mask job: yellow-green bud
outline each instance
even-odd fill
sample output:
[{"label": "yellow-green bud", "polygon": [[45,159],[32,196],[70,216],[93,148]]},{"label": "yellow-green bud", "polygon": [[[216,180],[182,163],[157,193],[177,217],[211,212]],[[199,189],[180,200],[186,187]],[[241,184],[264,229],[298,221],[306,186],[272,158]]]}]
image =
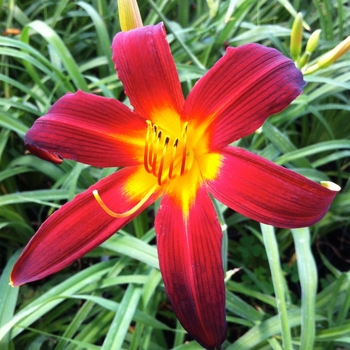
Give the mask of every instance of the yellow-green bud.
[{"label": "yellow-green bud", "polygon": [[218,9],[220,0],[207,0],[207,2],[209,9],[210,12],[209,13],[210,17],[213,18],[216,16]]},{"label": "yellow-green bud", "polygon": [[321,30],[319,29],[315,31],[310,35],[310,36],[308,40],[306,48],[306,52],[310,54],[311,55],[315,50],[319,42],[319,38],[321,33]]},{"label": "yellow-green bud", "polygon": [[300,69],[306,65],[308,63],[311,56],[318,44],[321,31],[322,30],[318,29],[311,34],[308,40],[306,47],[305,52],[300,58],[297,62],[297,67]]},{"label": "yellow-green bud", "polygon": [[141,17],[138,6],[136,0],[118,0],[119,18],[120,24],[122,31],[128,31],[132,29],[138,28],[143,26]]},{"label": "yellow-green bud", "polygon": [[303,23],[303,17],[301,13],[298,13],[294,20],[291,33],[290,48],[291,55],[293,60],[297,60],[300,54],[301,50],[302,43]]},{"label": "yellow-green bud", "polygon": [[320,58],[317,63],[320,67],[325,68],[329,66],[337,60],[342,56],[346,54],[350,49],[350,35],[333,49],[324,55],[320,57]]}]

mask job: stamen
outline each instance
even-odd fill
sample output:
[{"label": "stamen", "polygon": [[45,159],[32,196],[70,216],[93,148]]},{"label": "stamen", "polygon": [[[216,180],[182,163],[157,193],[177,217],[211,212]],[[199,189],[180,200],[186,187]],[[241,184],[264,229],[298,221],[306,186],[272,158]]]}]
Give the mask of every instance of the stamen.
[{"label": "stamen", "polygon": [[181,176],[184,175],[185,171],[186,158],[187,154],[187,136],[188,122],[185,122],[183,129],[183,136],[182,134],[184,146],[183,151],[182,157],[181,170]]},{"label": "stamen", "polygon": [[173,179],[176,178],[176,175],[173,175],[173,170],[175,158],[178,144],[179,140],[177,139],[176,139],[173,145],[173,150],[169,167],[169,171],[168,175],[169,179]]},{"label": "stamen", "polygon": [[154,194],[157,187],[157,185],[155,185],[141,200],[138,204],[137,204],[131,209],[123,213],[117,213],[108,208],[106,204],[104,203],[102,199],[98,193],[98,190],[93,190],[92,194],[98,203],[105,212],[109,215],[115,218],[124,218],[128,217],[133,214],[143,206],[152,195],[153,194]]},{"label": "stamen", "polygon": [[163,148],[162,157],[160,163],[158,174],[158,185],[161,186],[165,183],[162,183],[162,176],[164,164],[165,157],[167,149],[168,144],[170,140],[171,139],[167,136],[165,140]]},{"label": "stamen", "polygon": [[[184,122],[180,137],[174,139],[172,136],[164,134],[163,130],[149,120],[146,120],[147,125],[147,129],[144,152],[144,166],[146,171],[156,177],[159,186],[164,185],[168,178],[170,180],[174,179],[187,173],[189,167],[192,160],[191,156],[191,152],[187,147],[187,142],[188,122]],[[168,149],[170,145],[172,143],[172,150]],[[166,171],[169,174],[165,174]]]},{"label": "stamen", "polygon": [[150,167],[149,166],[149,152],[151,152],[152,148],[152,142],[150,142],[150,138],[154,135],[150,135],[152,134],[152,123],[148,120],[146,120],[147,126],[147,130],[145,146],[144,159],[144,163],[145,169],[148,173],[152,173],[152,171]]},{"label": "stamen", "polygon": [[159,145],[162,135],[162,131],[159,131],[158,136],[157,134],[156,147],[154,153],[152,167],[153,171],[152,172],[154,176],[157,176],[157,159],[159,147]]},{"label": "stamen", "polygon": [[151,167],[152,169],[152,164],[154,151],[154,147],[157,135],[157,127],[155,123],[153,126],[153,133],[151,143],[151,148],[149,154],[149,158],[148,160],[149,164]]}]

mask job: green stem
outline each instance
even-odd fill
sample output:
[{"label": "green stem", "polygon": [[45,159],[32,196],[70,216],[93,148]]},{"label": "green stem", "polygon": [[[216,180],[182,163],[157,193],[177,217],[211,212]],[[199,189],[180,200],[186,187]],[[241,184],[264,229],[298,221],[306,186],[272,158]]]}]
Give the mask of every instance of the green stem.
[{"label": "green stem", "polygon": [[279,253],[278,246],[273,227],[265,224],[261,224],[261,228],[265,247],[271,272],[272,279],[275,293],[277,308],[281,326],[281,330],[283,345],[283,349],[288,350],[292,350],[291,334],[288,320],[286,300],[285,299],[285,288],[284,279],[280,263]]},{"label": "green stem", "polygon": [[178,1],[179,15],[179,21],[182,28],[186,28],[189,24],[189,2],[186,0],[180,0]]}]

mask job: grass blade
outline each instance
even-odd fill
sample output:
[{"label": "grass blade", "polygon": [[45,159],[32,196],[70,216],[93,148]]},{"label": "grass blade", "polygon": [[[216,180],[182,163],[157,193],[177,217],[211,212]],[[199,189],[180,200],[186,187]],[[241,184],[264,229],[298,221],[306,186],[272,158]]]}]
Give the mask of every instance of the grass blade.
[{"label": "grass blade", "polygon": [[304,350],[313,349],[315,334],[315,309],[317,286],[318,281],[316,265],[310,247],[310,230],[307,228],[291,229],[293,237],[296,253],[298,267],[298,271],[301,287],[301,307],[302,311],[301,318],[301,327],[300,350]]},{"label": "grass blade", "polygon": [[284,279],[280,262],[278,247],[277,242],[275,235],[274,229],[272,226],[261,224],[261,229],[268,259],[275,293],[277,305],[278,315],[280,320],[281,330],[283,342],[283,348],[286,350],[292,350],[291,334],[290,329],[289,321],[287,311],[287,307],[285,297],[285,286]]},{"label": "grass blade", "polygon": [[138,304],[141,297],[141,287],[135,287],[132,283],[128,287],[120,304],[117,312],[110,327],[101,349],[102,350],[118,350],[122,348],[124,340]]},{"label": "grass blade", "polygon": [[36,20],[36,21],[30,23],[27,25],[43,36],[53,49],[56,53],[56,54],[62,61],[63,66],[64,66],[75,84],[77,89],[80,89],[84,91],[89,91],[87,84],[80,71],[74,59],[69,50],[61,39],[56,32],[43,21]]}]

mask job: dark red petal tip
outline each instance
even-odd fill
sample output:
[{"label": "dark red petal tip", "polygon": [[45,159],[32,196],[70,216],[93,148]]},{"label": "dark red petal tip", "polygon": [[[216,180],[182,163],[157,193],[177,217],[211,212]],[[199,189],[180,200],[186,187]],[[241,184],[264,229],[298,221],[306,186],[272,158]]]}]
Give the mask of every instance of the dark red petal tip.
[{"label": "dark red petal tip", "polygon": [[61,164],[63,160],[62,159],[60,156],[54,153],[51,153],[42,149],[39,148],[29,143],[31,142],[29,138],[27,136],[25,139],[25,145],[29,152],[40,158],[44,160],[49,161],[56,164]]}]

